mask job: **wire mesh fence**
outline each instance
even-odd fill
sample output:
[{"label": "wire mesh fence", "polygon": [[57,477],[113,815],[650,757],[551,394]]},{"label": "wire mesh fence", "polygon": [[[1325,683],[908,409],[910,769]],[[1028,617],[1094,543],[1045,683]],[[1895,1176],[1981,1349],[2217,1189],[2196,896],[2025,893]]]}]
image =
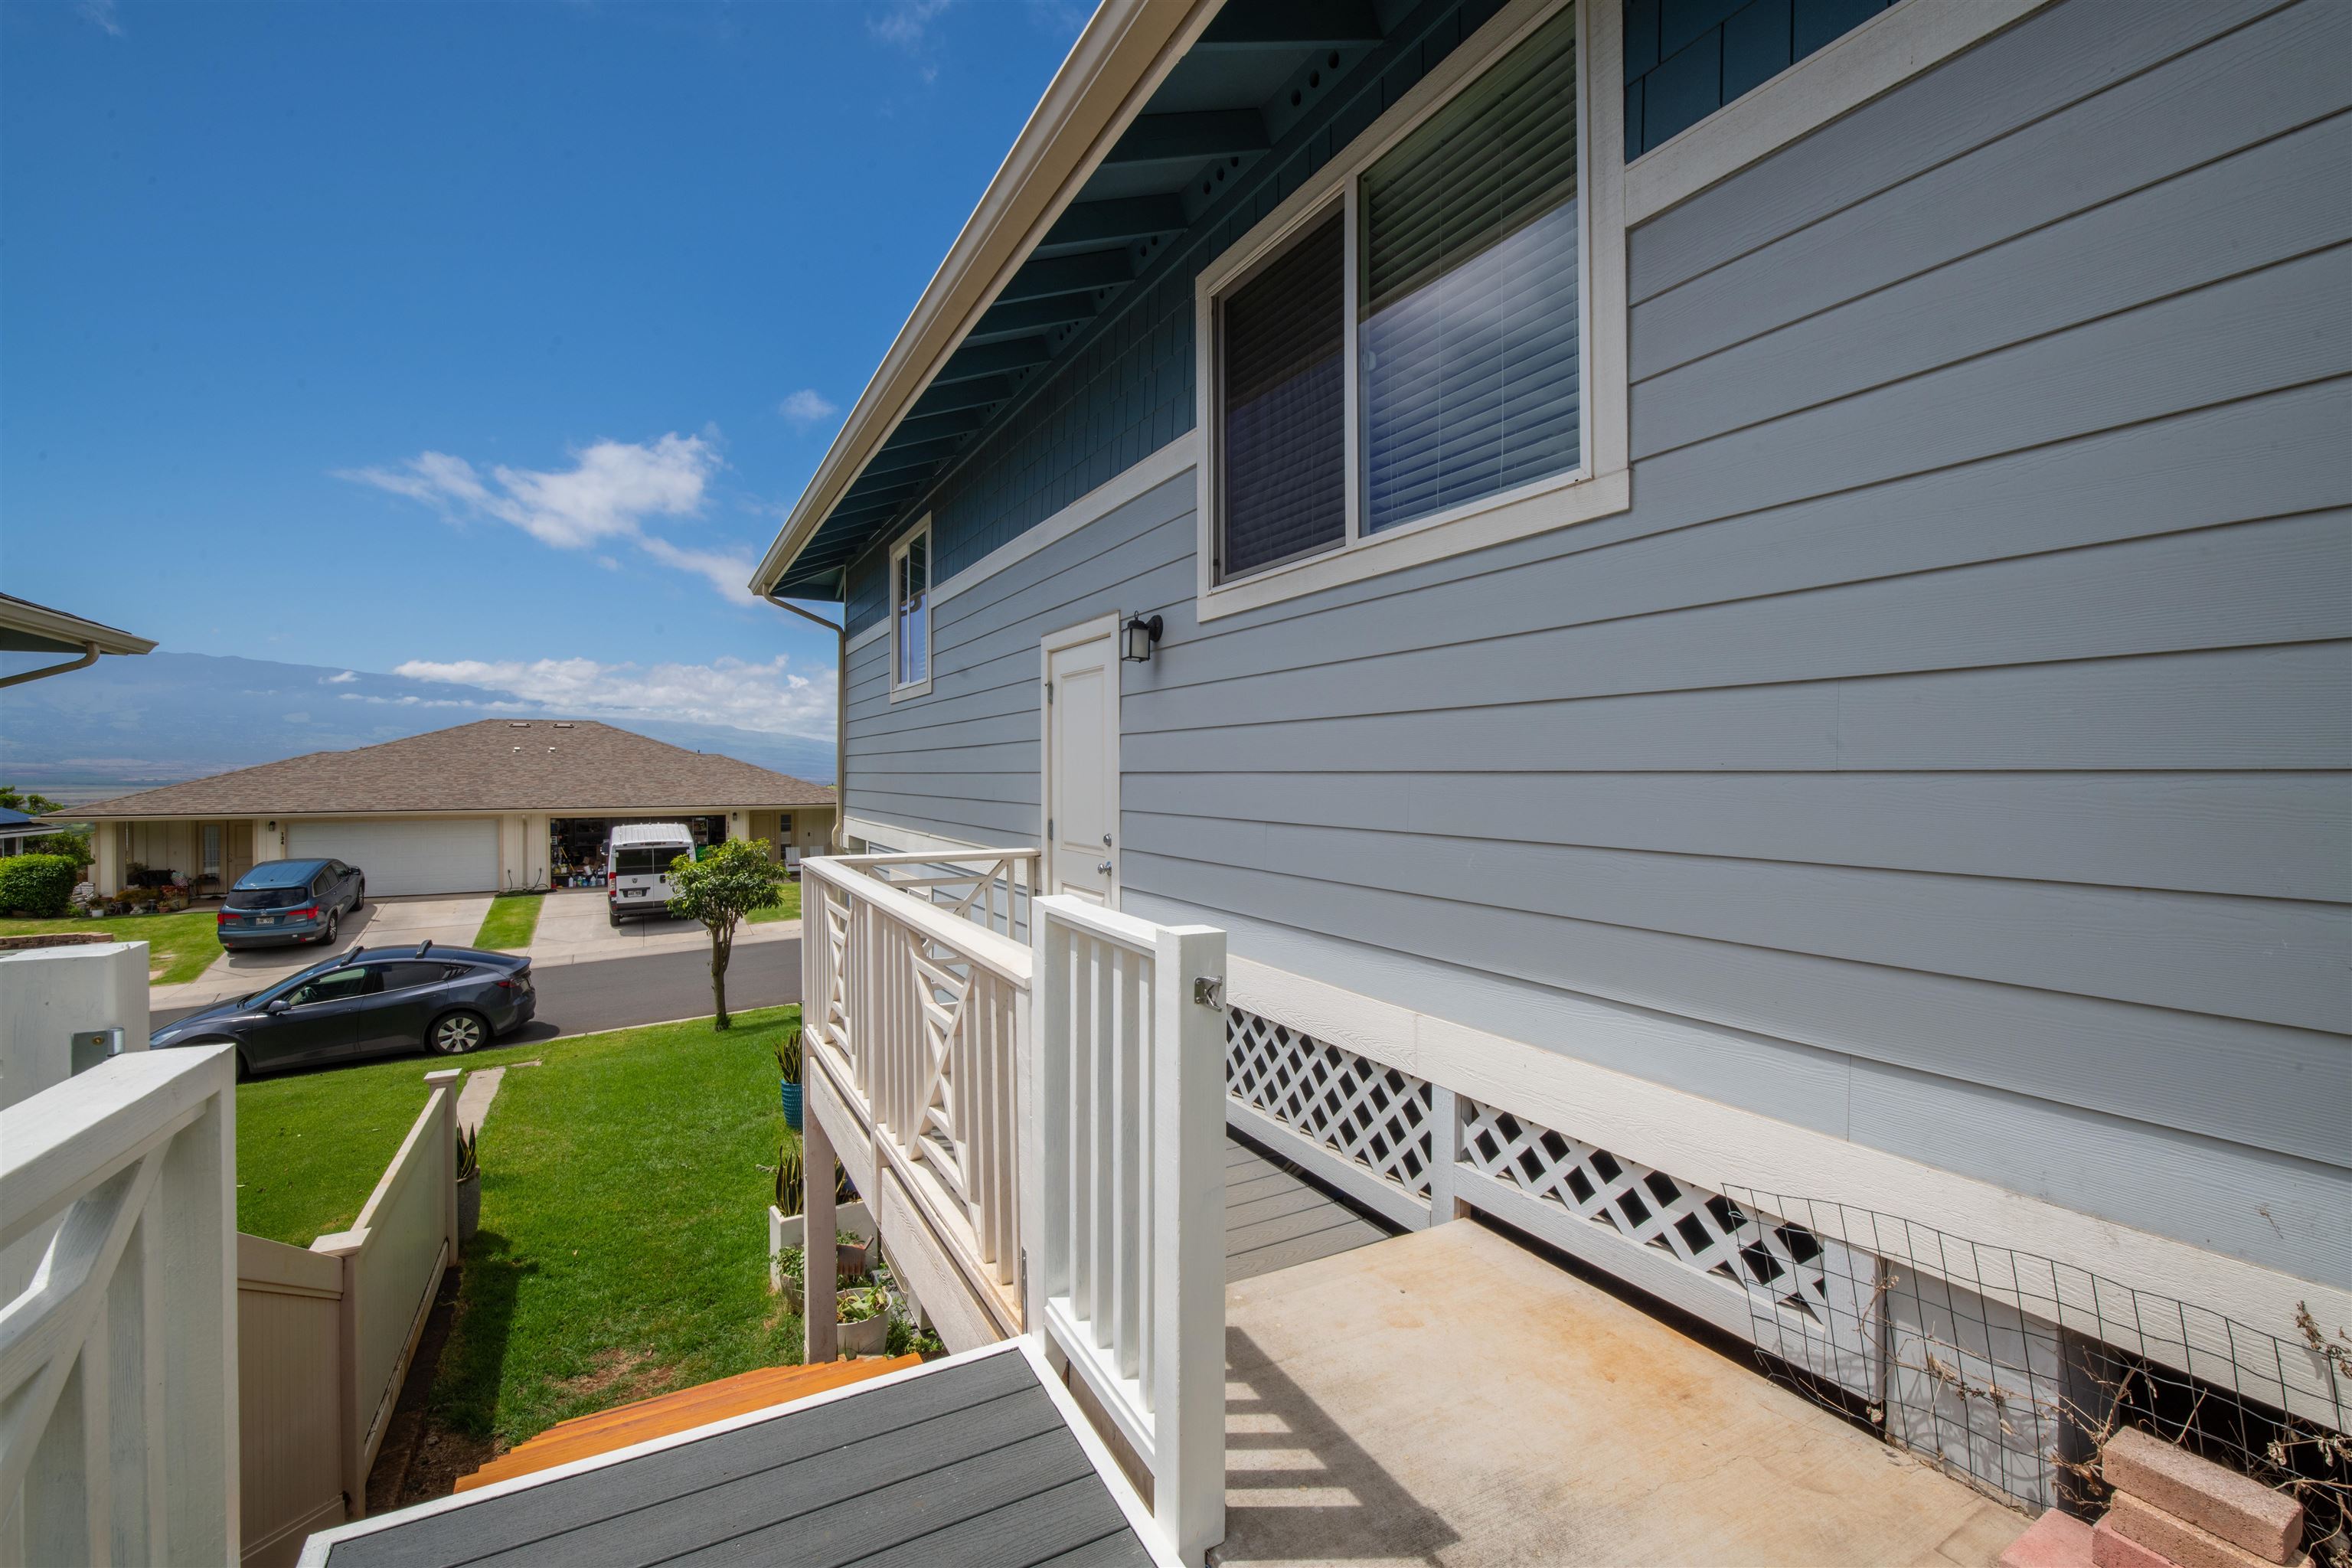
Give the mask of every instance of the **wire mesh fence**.
[{"label": "wire mesh fence", "polygon": [[2299,1310],[2294,1322],[2252,1326],[2196,1304],[2130,1287],[2070,1263],[1958,1237],[1908,1219],[1839,1203],[1727,1188],[1754,1230],[1743,1251],[1757,1347],[1767,1375],[1874,1427],[1886,1439],[1982,1489],[2018,1503],[2096,1518],[2107,1502],[2098,1454],[2112,1433],[2132,1426],[2261,1480],[2304,1503],[2306,1547],[2328,1568],[2352,1568],[2352,1337]]}]

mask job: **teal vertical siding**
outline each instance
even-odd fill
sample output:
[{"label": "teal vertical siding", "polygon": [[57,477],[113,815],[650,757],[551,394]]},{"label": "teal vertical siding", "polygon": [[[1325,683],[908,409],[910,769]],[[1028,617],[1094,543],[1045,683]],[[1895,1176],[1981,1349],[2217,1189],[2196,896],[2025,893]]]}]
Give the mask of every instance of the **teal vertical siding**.
[{"label": "teal vertical siding", "polygon": [[1664,142],[1888,7],[1895,0],[1624,0],[1626,155],[1629,160]]}]

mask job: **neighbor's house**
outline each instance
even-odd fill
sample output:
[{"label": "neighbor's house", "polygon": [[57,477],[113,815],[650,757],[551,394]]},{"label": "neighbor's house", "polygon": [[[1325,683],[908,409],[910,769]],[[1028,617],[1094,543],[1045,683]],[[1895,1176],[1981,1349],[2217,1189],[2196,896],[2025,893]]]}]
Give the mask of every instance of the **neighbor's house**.
[{"label": "neighbor's house", "polygon": [[1230,932],[1232,1116],[1405,1224],[1481,1207],[1746,1334],[1740,1268],[1707,1222],[1727,1189],[1843,1204],[2080,1267],[2290,1336],[2299,1300],[2342,1316],[2352,1271],[2352,9],[2334,0],[2118,5],[2098,0],[1359,0],[1354,5],[1107,5],[1024,130],[756,572],[755,590],[845,607],[845,830],[853,848],[929,852],[1039,845],[1044,888]]},{"label": "neighbor's house", "polygon": [[12,808],[0,808],[0,858],[26,853],[30,846],[42,838],[59,831],[60,824]]},{"label": "neighbor's house", "polygon": [[224,889],[256,863],[279,858],[333,858],[363,868],[371,895],[481,892],[547,883],[623,822],[685,820],[705,839],[762,838],[779,854],[822,853],[832,825],[833,790],[726,756],[687,750],[597,721],[488,720],[354,750],[318,752],[76,807],[75,815],[94,824],[95,879],[104,890],[122,888],[130,864],[185,873],[199,888]]}]

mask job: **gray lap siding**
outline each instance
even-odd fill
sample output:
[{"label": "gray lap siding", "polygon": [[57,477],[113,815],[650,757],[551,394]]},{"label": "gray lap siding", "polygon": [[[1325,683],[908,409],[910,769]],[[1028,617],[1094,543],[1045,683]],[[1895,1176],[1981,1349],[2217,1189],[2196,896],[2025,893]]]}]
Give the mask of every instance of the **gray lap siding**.
[{"label": "gray lap siding", "polygon": [[1131,501],[938,606],[929,696],[889,704],[881,640],[854,650],[848,673],[850,811],[947,837],[1003,845],[1038,837],[1038,637],[1112,608],[1167,617],[1158,657],[1123,668],[1123,886],[1134,911],[1227,925],[1242,955],[2313,1279],[2352,1280],[2347,898],[2352,898],[2352,381],[2351,10],[2326,1],[2153,9],[2126,29],[2089,0],[2067,0],[1635,230],[1631,237],[1633,508],[1623,514],[1198,625],[1191,475]]}]

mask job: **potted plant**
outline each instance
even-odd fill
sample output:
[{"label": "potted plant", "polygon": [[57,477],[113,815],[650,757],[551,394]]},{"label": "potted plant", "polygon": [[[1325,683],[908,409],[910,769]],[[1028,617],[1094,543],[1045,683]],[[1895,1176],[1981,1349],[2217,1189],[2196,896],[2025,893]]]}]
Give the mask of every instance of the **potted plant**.
[{"label": "potted plant", "polygon": [[890,1322],[890,1297],[884,1286],[874,1284],[841,1291],[837,1302],[837,1349],[842,1354],[856,1356],[882,1354],[887,1345]]},{"label": "potted plant", "polygon": [[462,1248],[478,1230],[480,1205],[480,1170],[478,1163],[478,1128],[469,1130],[461,1126],[457,1131],[456,1164],[458,1246]]},{"label": "potted plant", "polygon": [[795,1024],[786,1031],[773,1049],[780,1070],[780,1089],[782,1110],[787,1125],[798,1133],[803,1128],[803,1090],[802,1079],[803,1058],[802,1030]]},{"label": "potted plant", "polygon": [[790,1311],[796,1316],[803,1315],[805,1309],[805,1252],[802,1247],[793,1246],[782,1248],[775,1256],[772,1271],[772,1282],[782,1297]]}]

